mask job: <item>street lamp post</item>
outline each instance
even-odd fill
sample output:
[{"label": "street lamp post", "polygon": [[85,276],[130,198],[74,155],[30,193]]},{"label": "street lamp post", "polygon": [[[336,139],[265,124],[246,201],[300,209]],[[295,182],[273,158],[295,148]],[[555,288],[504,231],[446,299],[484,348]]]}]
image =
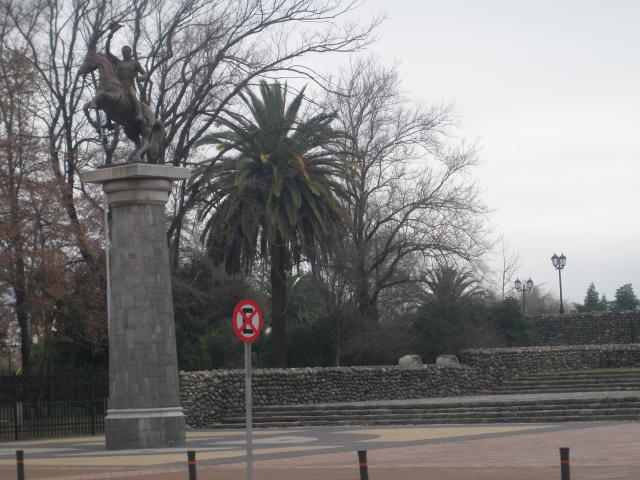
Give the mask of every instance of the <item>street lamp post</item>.
[{"label": "street lamp post", "polygon": [[529,278],[526,282],[526,284],[524,284],[518,279],[516,279],[515,284],[515,288],[517,291],[522,293],[522,313],[524,316],[525,312],[525,293],[526,291],[530,291],[533,287],[533,281]]},{"label": "street lamp post", "polygon": [[562,293],[562,289],[561,270],[565,267],[566,263],[566,257],[563,253],[558,257],[555,253],[551,258],[554,268],[558,270],[559,278],[560,303],[560,308],[559,313],[564,315],[563,300]]}]

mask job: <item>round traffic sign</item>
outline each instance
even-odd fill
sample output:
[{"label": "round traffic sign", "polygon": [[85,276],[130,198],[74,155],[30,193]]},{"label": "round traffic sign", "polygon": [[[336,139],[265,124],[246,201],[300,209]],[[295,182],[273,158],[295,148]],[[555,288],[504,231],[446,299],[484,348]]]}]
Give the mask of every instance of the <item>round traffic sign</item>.
[{"label": "round traffic sign", "polygon": [[262,312],[257,303],[249,299],[244,299],[237,304],[233,311],[232,324],[235,335],[242,341],[246,343],[253,343],[259,336],[262,328],[263,320]]}]

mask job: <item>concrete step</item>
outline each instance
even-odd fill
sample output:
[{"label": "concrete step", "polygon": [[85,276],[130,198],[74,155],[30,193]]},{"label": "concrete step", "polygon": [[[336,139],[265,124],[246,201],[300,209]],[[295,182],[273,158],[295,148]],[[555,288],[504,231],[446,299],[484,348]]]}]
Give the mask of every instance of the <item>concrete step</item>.
[{"label": "concrete step", "polygon": [[564,386],[560,385],[520,386],[504,385],[492,389],[488,394],[497,395],[501,394],[536,393],[561,392],[619,392],[623,391],[632,392],[636,392],[640,391],[640,386],[636,385],[629,386],[619,385],[602,386],[584,385],[568,385]]},{"label": "concrete step", "polygon": [[611,402],[576,404],[538,404],[516,405],[505,404],[495,405],[469,405],[449,408],[443,407],[433,408],[429,407],[419,408],[389,409],[362,408],[358,409],[321,409],[301,411],[295,409],[276,411],[254,411],[254,418],[263,418],[287,415],[303,416],[307,417],[333,415],[349,416],[370,415],[386,416],[436,414],[451,414],[488,411],[515,412],[526,411],[567,410],[571,409],[580,410],[611,409],[620,409],[627,410],[636,409],[640,410],[640,401],[623,404],[619,402]]},{"label": "concrete step", "polygon": [[[557,372],[529,374],[505,383],[492,389],[489,396],[463,397],[448,399],[422,399],[402,401],[383,401],[328,404],[283,405],[254,407],[254,426],[267,427],[366,425],[413,425],[491,423],[546,423],[580,421],[624,421],[640,419],[640,368],[636,371],[586,372]],[[244,426],[244,416],[224,418],[218,426],[225,428]]]},{"label": "concrete step", "polygon": [[412,409],[422,411],[426,409],[431,411],[448,410],[457,408],[464,409],[472,407],[497,407],[504,408],[512,406],[526,408],[530,406],[559,405],[580,405],[605,404],[615,405],[622,403],[626,405],[640,403],[640,395],[617,396],[590,398],[527,398],[494,396],[479,400],[459,399],[461,400],[448,400],[440,402],[421,404],[419,400],[407,400],[400,403],[380,403],[372,402],[365,404],[348,403],[326,404],[306,404],[262,406],[254,408],[254,412],[301,412],[334,410],[343,411],[372,410],[391,411]]},{"label": "concrete step", "polygon": [[515,379],[506,381],[490,390],[489,394],[519,394],[542,393],[587,392],[626,391],[640,391],[640,369],[628,370],[611,369],[610,371],[587,371],[543,372],[523,375]]},{"label": "concrete step", "polygon": [[515,378],[509,382],[547,382],[545,383],[554,382],[583,382],[587,383],[592,382],[598,383],[599,382],[618,382],[627,383],[625,382],[635,383],[640,382],[640,376],[585,376],[587,375],[579,376],[535,376],[527,375],[529,376]]},{"label": "concrete step", "polygon": [[541,387],[535,388],[510,388],[506,386],[504,387],[497,387],[490,392],[491,394],[498,395],[534,394],[541,393],[564,393],[577,392],[575,393],[584,392],[614,392],[627,391],[632,392],[640,390],[640,388],[636,387],[583,387],[579,388],[569,387],[551,387],[545,388]]},{"label": "concrete step", "polygon": [[589,370],[581,371],[580,370],[574,371],[565,371],[545,372],[541,372],[521,375],[519,378],[562,378],[566,377],[571,378],[597,378],[601,377],[608,378],[614,377],[625,378],[629,378],[640,377],[640,369],[627,370],[609,369],[610,370],[588,371]]},{"label": "concrete step", "polygon": [[503,382],[503,385],[572,385],[576,384],[581,385],[640,385],[640,378],[636,379],[611,379],[607,378],[591,379],[587,378],[573,379],[558,379],[549,377],[551,378],[537,379],[517,379]]},{"label": "concrete step", "polygon": [[[465,401],[430,404],[412,403],[379,405],[353,405],[337,404],[258,407],[254,413],[254,424],[260,427],[342,425],[396,425],[494,423],[542,423],[547,422],[636,420],[640,419],[640,396],[624,396],[615,398],[561,398],[537,399],[481,401]],[[220,425],[226,428],[243,426],[244,417],[236,416],[224,419]]]},{"label": "concrete step", "polygon": [[[403,425],[428,425],[457,424],[532,423],[586,422],[609,421],[638,421],[637,415],[619,414],[621,415],[561,415],[541,417],[503,417],[499,419],[491,417],[457,418],[421,419],[388,419],[380,418],[364,422],[360,420],[346,419],[333,422],[329,424],[322,421],[304,419],[293,421],[259,422],[254,421],[253,426],[261,428],[273,428],[307,426],[348,426]],[[211,426],[213,428],[245,428],[244,422],[228,422]]]},{"label": "concrete step", "polygon": [[[497,422],[505,418],[525,418],[561,416],[605,416],[628,415],[637,419],[640,415],[640,407],[637,408],[587,408],[583,409],[569,408],[551,408],[540,410],[505,411],[501,410],[478,410],[474,409],[464,412],[423,412],[417,413],[399,412],[392,414],[381,415],[370,412],[362,412],[347,414],[335,412],[328,412],[323,415],[297,415],[287,414],[254,416],[254,423],[275,422],[316,421],[326,424],[349,419],[355,421],[368,421],[381,419],[388,420],[401,420],[440,419],[444,418],[451,419],[494,418]],[[226,419],[223,423],[237,423],[243,421],[243,417],[232,417]]]}]

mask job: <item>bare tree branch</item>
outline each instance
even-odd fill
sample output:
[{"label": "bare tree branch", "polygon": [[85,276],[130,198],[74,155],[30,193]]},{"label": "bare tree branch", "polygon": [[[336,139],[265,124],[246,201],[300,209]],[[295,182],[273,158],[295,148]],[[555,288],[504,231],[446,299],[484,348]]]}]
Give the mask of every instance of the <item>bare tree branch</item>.
[{"label": "bare tree branch", "polygon": [[478,190],[468,174],[476,163],[476,148],[462,145],[448,146],[450,139],[448,132],[453,122],[452,107],[441,105],[430,106],[412,102],[400,92],[396,68],[384,69],[373,60],[361,60],[353,63],[337,82],[339,93],[330,95],[326,105],[338,114],[339,128],[345,133],[343,142],[335,146],[335,153],[357,164],[359,176],[350,187],[353,203],[349,206],[352,222],[349,234],[350,251],[345,254],[345,264],[356,291],[356,302],[361,315],[377,319],[379,298],[386,291],[391,291],[400,285],[420,282],[424,268],[438,258],[449,257],[473,263],[486,251],[486,209],[479,199]]}]

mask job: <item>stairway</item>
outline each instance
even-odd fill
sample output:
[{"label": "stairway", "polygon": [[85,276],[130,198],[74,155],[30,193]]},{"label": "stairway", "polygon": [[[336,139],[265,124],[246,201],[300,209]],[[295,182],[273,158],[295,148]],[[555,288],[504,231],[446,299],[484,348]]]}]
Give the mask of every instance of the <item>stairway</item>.
[{"label": "stairway", "polygon": [[493,389],[491,393],[496,394],[556,393],[562,392],[631,391],[640,391],[640,370],[619,370],[613,369],[609,372],[600,370],[591,372],[587,371],[583,372],[576,371],[570,372],[541,373],[524,375],[514,380],[508,381]]},{"label": "stairway", "polygon": [[[577,421],[624,421],[640,419],[640,370],[612,370],[611,371],[539,373],[525,375],[496,387],[486,395],[481,396],[397,401],[382,401],[324,404],[282,405],[254,407],[253,418],[255,427],[264,427],[378,425],[408,425],[494,423],[547,423]],[[222,419],[217,428],[244,428],[244,416],[234,416]]]}]

